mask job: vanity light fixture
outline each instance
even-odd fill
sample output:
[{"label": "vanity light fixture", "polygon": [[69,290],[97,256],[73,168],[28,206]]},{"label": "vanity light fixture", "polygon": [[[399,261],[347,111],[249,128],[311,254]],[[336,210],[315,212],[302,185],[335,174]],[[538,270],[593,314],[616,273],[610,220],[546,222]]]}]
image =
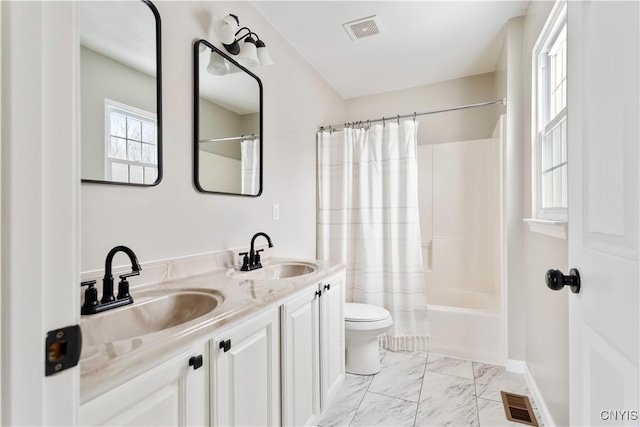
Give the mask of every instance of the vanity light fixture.
[{"label": "vanity light fixture", "polygon": [[[248,27],[243,27],[237,30],[229,40],[227,31],[234,27],[231,25],[223,25],[227,30],[225,34],[220,36],[225,38],[218,37],[227,51],[232,55],[237,55],[242,63],[249,67],[253,67],[263,65],[271,65],[273,62],[267,49],[265,44],[256,33],[251,31]],[[237,19],[236,15],[227,15],[233,17]]]},{"label": "vanity light fixture", "polygon": [[238,30],[239,26],[239,20],[237,16],[233,14],[229,14],[224,17],[214,24],[213,30],[214,34],[222,44],[229,44],[235,42],[235,36]]},{"label": "vanity light fixture", "polygon": [[[248,27],[242,27],[236,32],[235,37],[232,43],[223,43],[223,45],[228,52],[233,55],[238,55],[241,61],[242,62],[249,67],[252,67],[260,65],[271,65],[273,63],[265,44],[256,33],[252,32]],[[247,31],[241,36],[240,34],[243,30]],[[243,45],[239,45],[241,41]]]},{"label": "vanity light fixture", "polygon": [[[229,73],[229,69],[227,64],[223,57],[218,54],[212,50],[210,55],[210,59],[209,63],[207,67],[207,71],[211,74],[219,76],[223,76]],[[205,46],[202,43],[201,46]]]},{"label": "vanity light fixture", "polygon": [[[252,32],[248,27],[239,28],[239,20],[237,16],[233,14],[229,14],[215,22],[213,26],[213,33],[231,55],[237,56],[238,62],[248,68],[265,65],[272,65],[273,61],[270,56],[265,44],[256,33]],[[222,76],[240,71],[234,64],[212,51],[207,69],[210,74]],[[199,49],[201,53],[205,52],[207,48],[205,44],[201,43]]]}]

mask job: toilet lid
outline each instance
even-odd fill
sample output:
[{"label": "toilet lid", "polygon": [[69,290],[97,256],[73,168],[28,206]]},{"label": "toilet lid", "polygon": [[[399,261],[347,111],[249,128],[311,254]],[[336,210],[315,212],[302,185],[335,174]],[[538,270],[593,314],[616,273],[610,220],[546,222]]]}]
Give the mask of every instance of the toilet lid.
[{"label": "toilet lid", "polygon": [[353,303],[345,303],[345,320],[355,322],[376,321],[383,320],[391,316],[390,315],[389,311],[381,307],[367,304]]}]

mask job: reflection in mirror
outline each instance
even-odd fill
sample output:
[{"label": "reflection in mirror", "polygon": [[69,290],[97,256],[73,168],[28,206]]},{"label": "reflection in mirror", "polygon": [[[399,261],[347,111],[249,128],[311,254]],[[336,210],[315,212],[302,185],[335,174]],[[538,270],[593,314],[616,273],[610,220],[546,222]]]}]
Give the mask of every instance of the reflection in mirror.
[{"label": "reflection in mirror", "polygon": [[83,182],[89,182],[151,186],[159,183],[162,176],[162,135],[160,45],[160,17],[154,5],[148,1],[83,1],[78,3],[80,31],[81,136],[82,146],[81,175]]},{"label": "reflection in mirror", "polygon": [[206,41],[200,40],[194,46],[194,99],[195,119],[194,176],[195,186],[199,191],[250,196],[259,196],[262,191],[262,141],[261,137],[262,123],[262,85],[258,77],[253,74]]}]

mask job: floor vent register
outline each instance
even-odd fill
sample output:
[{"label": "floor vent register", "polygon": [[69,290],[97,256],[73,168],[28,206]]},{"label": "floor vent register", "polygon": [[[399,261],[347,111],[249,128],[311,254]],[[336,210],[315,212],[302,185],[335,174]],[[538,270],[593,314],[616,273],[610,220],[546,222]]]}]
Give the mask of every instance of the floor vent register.
[{"label": "floor vent register", "polygon": [[509,421],[515,422],[538,427],[538,423],[534,414],[529,398],[526,396],[501,391],[502,400],[506,416]]}]

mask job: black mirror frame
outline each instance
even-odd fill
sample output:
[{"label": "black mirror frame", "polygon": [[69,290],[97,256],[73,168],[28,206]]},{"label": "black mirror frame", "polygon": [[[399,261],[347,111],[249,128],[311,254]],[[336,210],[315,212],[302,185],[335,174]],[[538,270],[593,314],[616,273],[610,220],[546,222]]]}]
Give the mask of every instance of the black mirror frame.
[{"label": "black mirror frame", "polygon": [[[260,197],[264,189],[263,178],[263,154],[264,148],[263,133],[263,86],[261,81],[258,76],[254,74],[231,57],[220,50],[204,39],[199,39],[194,44],[194,143],[194,151],[193,155],[194,163],[194,185],[197,191],[204,193],[248,197]],[[259,94],[260,98],[259,103],[260,109],[259,113],[260,129],[260,152],[259,160],[260,164],[259,183],[259,190],[257,194],[248,194],[234,193],[211,191],[203,189],[199,182],[199,73],[199,64],[200,44],[204,44],[208,48],[215,52],[256,80],[259,87]]]},{"label": "black mirror frame", "polygon": [[163,175],[163,123],[162,100],[162,74],[161,43],[161,20],[159,12],[153,3],[149,0],[140,0],[148,6],[154,15],[156,24],[155,28],[156,32],[156,99],[157,109],[156,113],[157,117],[157,149],[158,173],[156,181],[151,184],[145,184],[118,182],[113,181],[86,179],[81,179],[81,183],[100,184],[143,187],[155,187],[162,181]]}]

